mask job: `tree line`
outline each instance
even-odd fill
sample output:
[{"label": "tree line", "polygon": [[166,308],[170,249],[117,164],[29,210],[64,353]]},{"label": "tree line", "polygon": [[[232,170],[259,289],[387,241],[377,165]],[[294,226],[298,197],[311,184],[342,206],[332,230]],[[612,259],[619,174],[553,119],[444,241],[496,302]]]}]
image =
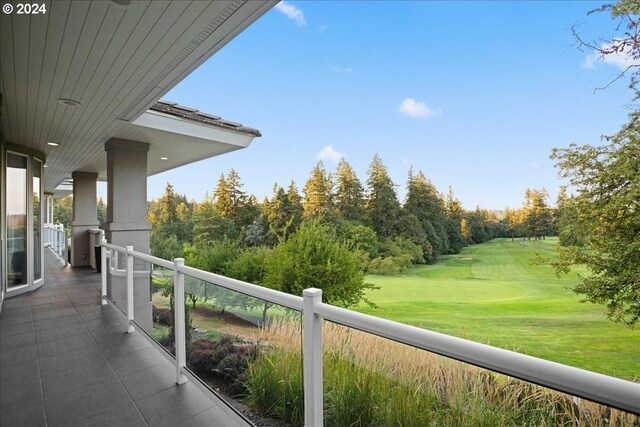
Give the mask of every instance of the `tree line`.
[{"label": "tree line", "polygon": [[[310,286],[323,289],[325,301],[348,307],[365,299],[365,291],[373,287],[364,281],[364,273],[395,274],[415,264],[434,263],[442,255],[459,253],[465,245],[481,243],[497,237],[541,238],[554,232],[554,213],[548,204],[546,190],[528,190],[522,209],[500,212],[483,209],[465,210],[450,187],[446,194],[439,192],[422,171],[409,170],[404,201],[400,203],[394,183],[380,157],[376,154],[370,163],[365,182],[361,181],[347,160],[341,159],[334,174],[327,172],[322,162],[315,164],[301,192],[293,180],[286,188],[276,183],[271,196],[260,201],[246,192],[239,174],[234,169],[220,176],[213,192],[198,203],[175,192],[171,184],[167,183],[163,196],[149,203],[148,219],[151,224],[151,250],[154,255],[166,259],[183,256],[190,266],[295,294]],[[192,305],[203,299],[213,299],[219,308],[261,306],[265,317],[270,305],[192,280],[187,286]],[[525,225],[506,213],[517,212]]]}]

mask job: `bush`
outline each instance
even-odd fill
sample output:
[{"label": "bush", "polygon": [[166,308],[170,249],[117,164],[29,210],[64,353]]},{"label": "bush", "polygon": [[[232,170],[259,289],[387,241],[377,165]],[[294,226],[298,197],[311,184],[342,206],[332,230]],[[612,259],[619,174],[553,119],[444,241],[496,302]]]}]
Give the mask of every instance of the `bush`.
[{"label": "bush", "polygon": [[173,316],[170,309],[164,308],[159,308],[152,305],[152,315],[153,321],[159,324],[167,326],[171,326],[173,323]]},{"label": "bush", "polygon": [[221,380],[225,383],[226,390],[233,395],[243,395],[246,390],[245,383],[247,376],[247,372],[249,361],[255,356],[255,347],[246,345],[239,345],[231,335],[224,335],[217,340],[201,339],[190,343],[187,347],[187,361],[189,368],[193,370],[197,375],[204,376],[212,376]]}]

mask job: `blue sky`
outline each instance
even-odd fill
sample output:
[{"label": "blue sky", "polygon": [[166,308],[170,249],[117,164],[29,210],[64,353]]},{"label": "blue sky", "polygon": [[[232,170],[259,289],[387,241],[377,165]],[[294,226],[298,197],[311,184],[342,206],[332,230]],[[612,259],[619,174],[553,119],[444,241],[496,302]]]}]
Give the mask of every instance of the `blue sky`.
[{"label": "blue sky", "polygon": [[261,198],[271,195],[274,182],[286,186],[293,179],[301,190],[314,164],[322,157],[326,168],[333,172],[338,158],[344,155],[364,183],[367,167],[376,152],[380,155],[403,198],[408,168],[421,169],[443,193],[450,185],[467,210],[479,206],[494,209],[521,205],[526,188],[546,187],[554,201],[560,182],[549,156],[551,148],[577,144],[598,144],[601,135],[614,133],[626,119],[626,106],[633,98],[624,80],[594,94],[594,89],[610,82],[620,70],[617,60],[597,61],[575,48],[570,26],[577,22],[585,38],[611,37],[615,26],[607,15],[586,13],[601,3],[579,2],[281,2],[162,98],[261,129],[262,135],[247,149],[149,177],[148,198],[160,197],[167,182],[190,199],[201,200],[207,191],[212,192],[220,175],[234,168],[242,178],[246,191]]}]

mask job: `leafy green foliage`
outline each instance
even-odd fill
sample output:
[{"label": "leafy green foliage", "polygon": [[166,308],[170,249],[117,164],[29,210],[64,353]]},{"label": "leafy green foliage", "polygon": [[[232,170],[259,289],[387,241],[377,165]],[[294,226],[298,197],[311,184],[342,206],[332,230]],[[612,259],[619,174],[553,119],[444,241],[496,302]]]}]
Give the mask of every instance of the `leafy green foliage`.
[{"label": "leafy green foliage", "polygon": [[[583,230],[587,246],[559,249],[560,261],[554,264],[558,272],[564,272],[574,264],[584,264],[590,272],[574,290],[588,301],[605,305],[608,315],[612,320],[635,325],[640,319],[640,222],[640,113],[632,113],[629,122],[614,136],[605,138],[610,144],[602,146],[580,146],[572,145],[566,149],[555,149],[552,154],[563,177],[568,178],[578,192],[567,209],[575,229]],[[563,231],[576,238],[576,233]],[[580,243],[574,239],[573,243]]]},{"label": "leafy green foliage", "polygon": [[267,261],[264,283],[268,287],[286,292],[295,295],[301,295],[304,289],[312,287],[323,289],[323,301],[342,306],[352,306],[365,299],[364,293],[373,286],[364,283],[364,276],[359,258],[348,246],[337,239],[333,230],[317,221],[306,222],[286,241],[277,246]]}]

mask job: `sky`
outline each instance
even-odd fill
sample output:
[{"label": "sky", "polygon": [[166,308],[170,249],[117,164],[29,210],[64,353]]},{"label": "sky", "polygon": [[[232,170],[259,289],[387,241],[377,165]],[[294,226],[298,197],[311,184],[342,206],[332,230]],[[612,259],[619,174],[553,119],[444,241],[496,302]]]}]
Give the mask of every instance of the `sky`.
[{"label": "sky", "polygon": [[375,153],[379,154],[396,184],[400,200],[404,199],[408,168],[421,169],[442,193],[450,186],[467,209],[521,207],[526,188],[547,188],[553,203],[561,184],[550,156],[551,148],[579,144],[599,144],[603,135],[615,133],[625,121],[633,94],[621,80],[604,90],[594,90],[611,82],[625,65],[624,58],[608,58],[605,62],[577,48],[570,28],[575,24],[584,39],[611,38],[616,24],[605,14],[586,15],[601,3],[548,1],[534,2],[368,2],[292,1],[279,3],[162,98],[259,129],[263,133],[249,148],[148,177],[148,199],[160,197],[169,181],[177,192],[197,201],[213,191],[220,175],[235,169],[241,177],[245,191],[258,197],[271,196],[274,182],[286,187],[293,179],[301,190],[313,167],[320,159],[330,173],[344,156],[364,183],[368,166]]}]

